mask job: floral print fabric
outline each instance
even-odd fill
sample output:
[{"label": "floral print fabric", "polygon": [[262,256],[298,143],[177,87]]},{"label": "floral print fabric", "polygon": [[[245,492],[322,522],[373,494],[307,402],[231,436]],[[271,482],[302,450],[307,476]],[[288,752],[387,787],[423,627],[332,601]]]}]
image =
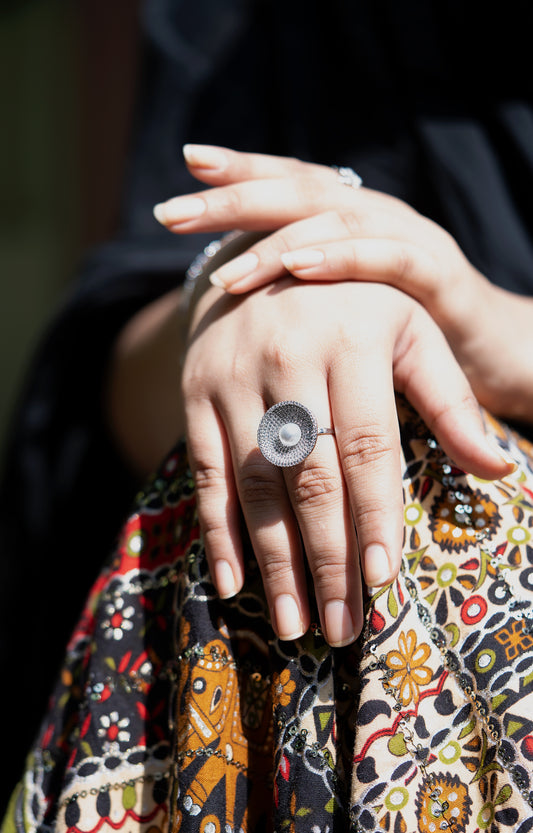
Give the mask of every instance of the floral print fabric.
[{"label": "floral print fabric", "polygon": [[531,447],[511,430],[487,417],[487,429],[518,464],[516,472],[499,483],[483,482],[455,468],[405,401],[398,400],[405,463],[404,560],[399,579],[367,598],[365,629],[357,644],[338,651],[328,648],[316,623],[301,640],[286,643],[273,637],[257,564],[249,551],[245,588],[233,600],[219,601],[210,581],[196,517],[193,483],[182,444],[171,454],[140,496],[110,559],[91,592],[69,648],[50,708],[4,822],[3,832],[42,831],[118,831],[229,833],[270,831],[329,833],[338,830],[434,833],[441,830],[528,833],[533,827],[533,460]]}]

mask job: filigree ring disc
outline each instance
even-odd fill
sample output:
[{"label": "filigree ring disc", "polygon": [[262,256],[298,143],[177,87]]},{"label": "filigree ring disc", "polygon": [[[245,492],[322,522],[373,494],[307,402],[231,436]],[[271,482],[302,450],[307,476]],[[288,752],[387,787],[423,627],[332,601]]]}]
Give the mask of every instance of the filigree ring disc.
[{"label": "filigree ring disc", "polygon": [[314,449],[318,434],[318,427],[316,419],[310,410],[303,405],[295,401],[282,401],[271,407],[263,416],[258,427],[257,439],[260,450],[266,459],[273,464],[280,467],[286,467],[293,466],[303,461]]}]

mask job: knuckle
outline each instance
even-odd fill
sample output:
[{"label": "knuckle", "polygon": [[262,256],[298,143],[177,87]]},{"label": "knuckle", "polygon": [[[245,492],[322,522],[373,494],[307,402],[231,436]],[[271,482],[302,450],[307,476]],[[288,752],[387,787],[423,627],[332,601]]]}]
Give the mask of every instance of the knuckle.
[{"label": "knuckle", "polygon": [[190,363],[183,369],[180,381],[181,391],[184,398],[192,400],[202,399],[201,391],[205,387],[206,379],[200,368],[196,367],[194,363]]},{"label": "knuckle", "polygon": [[343,492],[341,479],[331,471],[321,467],[315,466],[304,469],[293,476],[290,490],[293,506],[300,508],[310,508],[322,506],[327,502],[342,500]]},{"label": "knuckle", "polygon": [[363,230],[363,223],[361,213],[350,210],[345,210],[341,212],[337,212],[337,216],[341,224],[347,232],[349,237],[356,236],[354,237],[360,236]]},{"label": "knuckle", "polygon": [[408,280],[413,272],[414,264],[414,260],[413,253],[407,245],[399,245],[394,260],[393,269],[397,279],[401,282]]},{"label": "knuckle", "polygon": [[312,566],[313,579],[315,587],[321,595],[323,590],[329,597],[343,597],[345,593],[347,565],[345,560],[335,557],[330,554],[325,553],[316,556]]},{"label": "knuckle", "polygon": [[395,447],[391,436],[383,433],[376,429],[368,429],[347,440],[343,443],[342,454],[344,467],[348,472],[356,470],[363,466],[380,461],[394,453]]},{"label": "knuckle", "polygon": [[285,553],[284,553],[273,548],[268,551],[268,558],[262,558],[257,556],[263,580],[270,590],[274,591],[276,587],[285,588],[292,586],[294,578],[290,560]]},{"label": "knuckle", "polygon": [[243,208],[243,197],[238,187],[234,186],[231,186],[220,190],[217,196],[217,204],[216,208],[218,213],[222,214],[239,215]]},{"label": "knuckle", "polygon": [[392,270],[396,284],[410,286],[414,296],[428,305],[438,298],[442,290],[442,284],[437,277],[440,272],[438,265],[431,260],[427,263],[423,253],[415,246],[407,244],[399,244],[395,253],[392,265]]},{"label": "knuckle", "polygon": [[459,399],[446,401],[442,403],[431,412],[427,421],[430,431],[438,432],[439,428],[451,413],[455,417],[459,411],[463,411],[477,415],[479,412],[479,405],[471,389],[463,394]]},{"label": "knuckle", "polygon": [[358,502],[356,517],[356,526],[359,533],[363,530],[374,530],[378,529],[382,526],[384,518],[390,515],[390,507],[375,500],[363,500]]},{"label": "knuckle", "polygon": [[223,472],[215,467],[200,462],[196,459],[194,467],[194,479],[197,492],[201,500],[201,494],[207,492],[220,491],[226,487],[226,479]]},{"label": "knuckle", "polygon": [[345,250],[341,249],[341,254],[338,259],[338,268],[342,275],[347,275],[351,273],[356,274],[360,267],[360,260],[357,253],[352,246],[349,251],[348,249]]},{"label": "knuckle", "polygon": [[228,538],[228,532],[227,525],[224,520],[210,513],[206,515],[199,513],[199,522],[202,538],[209,553],[215,551],[220,543],[225,544]]},{"label": "knuckle", "polygon": [[295,241],[295,237],[294,232],[292,232],[285,227],[277,231],[272,235],[270,237],[267,242],[270,247],[270,254],[276,256],[281,252],[289,251],[298,244],[297,236]]},{"label": "knuckle", "polygon": [[265,469],[256,465],[249,464],[240,472],[239,485],[239,492],[242,503],[249,506],[261,507],[266,506],[270,506],[279,500],[279,483],[265,475]]},{"label": "knuckle", "polygon": [[267,371],[270,377],[277,379],[291,378],[294,374],[299,363],[299,354],[302,348],[302,344],[297,337],[291,338],[291,334],[286,334],[282,342],[271,338],[264,346],[262,350],[263,365]]}]

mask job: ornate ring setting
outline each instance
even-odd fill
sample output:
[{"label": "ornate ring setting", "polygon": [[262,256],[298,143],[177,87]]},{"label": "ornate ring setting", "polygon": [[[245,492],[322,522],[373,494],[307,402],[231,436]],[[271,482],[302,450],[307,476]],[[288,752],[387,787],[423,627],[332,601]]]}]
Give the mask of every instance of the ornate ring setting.
[{"label": "ornate ring setting", "polygon": [[319,435],[335,433],[333,428],[319,428],[315,416],[307,407],[296,401],[289,400],[280,402],[272,406],[263,416],[259,424],[257,435],[258,446],[265,458],[274,465],[281,467],[287,467],[295,465],[306,459],[313,450]]},{"label": "ornate ring setting", "polygon": [[351,167],[343,166],[332,166],[335,171],[337,172],[338,180],[341,184],[357,189],[361,187],[363,183],[362,179]]}]

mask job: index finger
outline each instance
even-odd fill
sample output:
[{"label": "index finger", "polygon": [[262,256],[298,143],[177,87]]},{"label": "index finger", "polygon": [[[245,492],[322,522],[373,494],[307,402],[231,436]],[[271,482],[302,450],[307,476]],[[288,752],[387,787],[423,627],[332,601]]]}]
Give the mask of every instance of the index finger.
[{"label": "index finger", "polygon": [[306,173],[310,173],[331,178],[332,170],[326,166],[302,161],[296,158],[256,153],[239,152],[225,147],[212,145],[186,144],[183,148],[183,154],[188,167],[193,176],[201,181],[211,184],[219,184],[257,179],[280,178]]}]

